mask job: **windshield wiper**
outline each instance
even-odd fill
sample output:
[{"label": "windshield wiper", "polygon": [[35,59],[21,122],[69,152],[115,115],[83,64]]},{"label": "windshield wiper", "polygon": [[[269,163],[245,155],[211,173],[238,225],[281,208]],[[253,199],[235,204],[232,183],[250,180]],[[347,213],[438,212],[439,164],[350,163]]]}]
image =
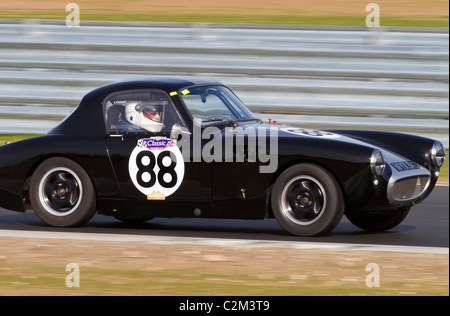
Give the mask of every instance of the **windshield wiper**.
[{"label": "windshield wiper", "polygon": [[257,121],[259,123],[260,123],[264,122],[260,119],[258,118],[250,118],[248,119],[244,119],[238,120],[238,122],[242,122]]},{"label": "windshield wiper", "polygon": [[227,121],[226,119],[222,118],[209,118],[211,119],[203,120],[202,119],[202,123],[216,122],[223,121]]},{"label": "windshield wiper", "polygon": [[207,120],[202,121],[202,125],[204,123],[218,122],[229,123],[233,124],[233,126],[237,126],[238,125],[238,121],[229,119],[220,118],[216,117],[218,118],[211,118]]}]

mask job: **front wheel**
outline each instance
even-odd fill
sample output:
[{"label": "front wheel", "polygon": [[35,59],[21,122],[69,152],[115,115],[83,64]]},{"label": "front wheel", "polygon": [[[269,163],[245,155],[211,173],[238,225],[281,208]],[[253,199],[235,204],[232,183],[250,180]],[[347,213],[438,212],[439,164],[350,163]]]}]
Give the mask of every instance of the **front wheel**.
[{"label": "front wheel", "polygon": [[274,185],[271,200],[272,207],[275,217],[280,225],[286,230],[294,235],[303,236],[313,236],[326,234],[334,228],[340,221],[344,212],[344,202],[340,188],[337,182],[329,172],[322,168],[316,165],[308,163],[304,163],[290,167],[281,174]]},{"label": "front wheel", "polygon": [[94,215],[96,211],[96,198],[95,189],[90,178],[84,169],[79,165],[73,161],[66,158],[56,157],[44,161],[36,170],[31,178],[30,187],[30,202],[35,212],[40,219],[51,226],[64,227],[78,226],[83,224],[90,220]]},{"label": "front wheel", "polygon": [[409,212],[410,207],[406,207],[396,210],[373,213],[361,213],[361,214],[350,212],[346,212],[346,216],[352,224],[364,230],[373,232],[389,230],[397,226],[405,219]]}]

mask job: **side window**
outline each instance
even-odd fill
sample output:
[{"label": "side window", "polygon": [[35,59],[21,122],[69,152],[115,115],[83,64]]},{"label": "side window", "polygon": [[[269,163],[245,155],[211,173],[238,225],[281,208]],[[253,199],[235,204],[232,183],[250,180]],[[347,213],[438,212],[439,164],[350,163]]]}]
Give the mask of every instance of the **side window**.
[{"label": "side window", "polygon": [[163,90],[132,90],[113,93],[106,98],[103,103],[106,126],[108,133],[167,133],[171,131],[174,124],[178,123],[179,125],[186,126],[168,96]]}]

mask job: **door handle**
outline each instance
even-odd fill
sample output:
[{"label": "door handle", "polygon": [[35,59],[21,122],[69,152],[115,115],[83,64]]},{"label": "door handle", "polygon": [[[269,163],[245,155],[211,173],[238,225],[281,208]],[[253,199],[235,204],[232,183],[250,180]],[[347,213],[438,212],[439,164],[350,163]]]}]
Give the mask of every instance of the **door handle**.
[{"label": "door handle", "polygon": [[124,139],[123,137],[125,137],[121,134],[110,134],[110,137],[113,138],[121,138],[122,142]]}]

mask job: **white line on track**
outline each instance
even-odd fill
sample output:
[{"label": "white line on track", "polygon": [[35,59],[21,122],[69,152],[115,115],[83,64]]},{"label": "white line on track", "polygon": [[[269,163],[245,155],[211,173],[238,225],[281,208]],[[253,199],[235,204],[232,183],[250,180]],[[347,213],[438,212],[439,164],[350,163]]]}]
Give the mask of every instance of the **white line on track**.
[{"label": "white line on track", "polygon": [[302,242],[276,241],[260,240],[230,239],[207,238],[189,237],[161,236],[136,235],[106,234],[58,232],[24,231],[14,230],[0,230],[0,237],[27,238],[65,240],[95,241],[112,242],[138,242],[158,244],[184,244],[201,245],[256,248],[261,247],[278,247],[298,249],[311,249],[341,251],[368,251],[387,252],[410,253],[423,253],[449,255],[449,249],[442,247],[395,246],[389,245],[356,244],[340,243]]}]

